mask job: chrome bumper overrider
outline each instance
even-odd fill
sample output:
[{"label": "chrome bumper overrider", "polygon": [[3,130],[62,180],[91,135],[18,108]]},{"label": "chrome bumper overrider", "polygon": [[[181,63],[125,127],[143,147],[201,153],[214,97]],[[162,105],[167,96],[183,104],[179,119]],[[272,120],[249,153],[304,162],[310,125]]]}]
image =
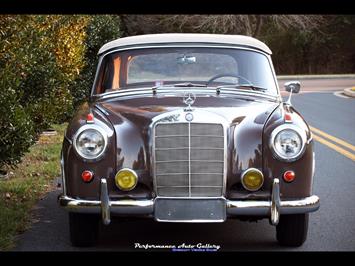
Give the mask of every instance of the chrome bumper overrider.
[{"label": "chrome bumper overrider", "polygon": [[[315,195],[300,199],[294,200],[281,200],[280,198],[279,179],[275,178],[272,185],[271,199],[262,201],[258,200],[226,200],[226,206],[227,216],[261,216],[270,217],[270,222],[273,226],[278,224],[280,214],[295,214],[313,212],[317,210],[320,206],[320,201],[319,197]],[[94,213],[101,214],[103,222],[106,225],[110,223],[110,214],[124,215],[153,216],[154,214],[154,199],[147,199],[139,200],[127,199],[111,201],[109,199],[106,179],[101,179],[101,196],[100,200],[85,200],[75,199],[61,194],[58,199],[60,205],[70,212],[87,213]]]}]

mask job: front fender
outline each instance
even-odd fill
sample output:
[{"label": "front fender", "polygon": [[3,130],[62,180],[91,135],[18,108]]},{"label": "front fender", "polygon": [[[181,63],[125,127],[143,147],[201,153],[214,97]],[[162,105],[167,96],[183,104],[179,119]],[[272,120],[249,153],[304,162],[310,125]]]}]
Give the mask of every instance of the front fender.
[{"label": "front fender", "polygon": [[[63,189],[66,195],[74,198],[93,199],[98,199],[99,195],[100,179],[103,178],[113,177],[117,171],[116,166],[116,137],[112,125],[101,112],[84,103],[68,125],[64,138],[62,147],[64,180],[63,185],[65,186]],[[107,134],[107,147],[103,156],[98,161],[86,161],[77,154],[73,146],[73,138],[78,129],[82,126],[86,124],[86,116],[91,111],[94,115],[94,120],[95,124],[103,128]],[[89,183],[84,183],[81,178],[81,173],[85,170],[91,170],[94,174],[94,179]]]},{"label": "front fender", "polygon": [[[265,125],[263,137],[263,168],[266,180],[270,183],[273,178],[280,178],[280,187],[281,197],[286,198],[304,198],[312,195],[312,190],[314,162],[313,140],[312,139],[310,130],[306,122],[300,114],[292,107],[281,104],[271,116]],[[287,112],[291,115],[292,123],[305,131],[307,137],[307,141],[305,145],[305,151],[302,157],[296,161],[292,162],[284,162],[275,158],[269,146],[270,137],[273,130],[280,125],[285,124],[284,117],[285,112]],[[290,183],[285,182],[282,177],[284,172],[288,170],[291,170],[295,172],[296,177],[294,181]]]}]

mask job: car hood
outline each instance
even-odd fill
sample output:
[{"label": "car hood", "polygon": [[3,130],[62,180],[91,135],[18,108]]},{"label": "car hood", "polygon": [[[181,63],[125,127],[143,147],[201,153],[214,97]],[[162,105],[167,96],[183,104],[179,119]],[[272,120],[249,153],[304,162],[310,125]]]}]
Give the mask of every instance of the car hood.
[{"label": "car hood", "polygon": [[[182,110],[188,106],[183,101],[183,96],[160,96],[155,97],[137,97],[128,99],[126,98],[121,99],[117,98],[100,102],[96,104],[106,115],[113,125],[123,123],[122,119],[127,120],[133,123],[143,126],[149,125],[156,116],[178,110]],[[246,119],[248,123],[264,124],[270,114],[280,103],[259,98],[246,96],[222,97],[224,96],[198,95],[197,93],[195,102],[191,106],[193,110],[200,109],[214,113],[224,118],[230,124],[240,123]]]}]

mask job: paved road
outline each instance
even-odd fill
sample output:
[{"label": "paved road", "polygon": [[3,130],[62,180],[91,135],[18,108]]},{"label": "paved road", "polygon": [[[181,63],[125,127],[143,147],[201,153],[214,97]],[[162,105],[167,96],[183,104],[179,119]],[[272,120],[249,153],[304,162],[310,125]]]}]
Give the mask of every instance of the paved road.
[{"label": "paved road", "polygon": [[[100,237],[98,246],[94,248],[82,249],[71,247],[68,235],[68,222],[66,213],[56,205],[56,197],[60,191],[52,192],[38,204],[35,215],[39,222],[33,224],[32,228],[19,237],[18,245],[15,250],[20,251],[60,251],[89,250],[116,250],[121,251],[134,250],[135,243],[146,244],[173,245],[188,244],[195,245],[199,243],[220,246],[222,251],[241,250],[284,250],[307,251],[355,251],[355,210],[354,206],[355,198],[355,161],[332,149],[316,141],[315,147],[316,157],[316,172],[314,184],[314,193],[321,197],[321,206],[320,210],[310,215],[310,219],[308,239],[302,247],[290,249],[279,247],[275,240],[275,228],[269,225],[267,220],[251,223],[232,220],[222,224],[173,224],[159,223],[149,220],[115,221],[108,227],[100,227]],[[303,82],[303,89],[316,92],[295,95],[292,102],[302,113],[307,121],[314,127],[343,140],[350,144],[355,145],[355,99],[348,99],[335,96],[332,92],[342,88],[355,85],[355,80],[341,80],[337,82],[333,80],[311,81]],[[348,151],[355,153],[348,148],[342,147]],[[333,91],[327,84],[334,86]],[[324,85],[325,91],[317,92],[323,88]]]},{"label": "paved road", "polygon": [[[349,87],[355,86],[355,79],[353,78],[346,78],[338,79],[335,78],[331,79],[303,79],[299,80],[301,83],[301,93],[306,92],[314,92],[316,91],[321,92],[325,92],[341,90],[344,88]],[[292,81],[289,79],[282,79],[284,80],[279,80],[279,86],[282,91],[283,89],[283,85],[285,82]]]}]

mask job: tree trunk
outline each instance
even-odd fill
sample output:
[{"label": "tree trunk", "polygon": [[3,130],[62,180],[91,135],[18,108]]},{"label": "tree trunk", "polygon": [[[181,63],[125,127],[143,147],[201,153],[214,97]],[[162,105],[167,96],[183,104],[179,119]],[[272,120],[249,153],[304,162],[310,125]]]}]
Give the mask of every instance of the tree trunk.
[{"label": "tree trunk", "polygon": [[122,33],[122,36],[120,37],[125,37],[129,36],[127,26],[127,15],[118,15],[118,16],[120,20],[120,29]]},{"label": "tree trunk", "polygon": [[262,24],[263,20],[262,22],[263,18],[262,15],[260,15],[256,17],[256,26],[254,32],[252,36],[256,38],[257,38],[260,32]]}]

